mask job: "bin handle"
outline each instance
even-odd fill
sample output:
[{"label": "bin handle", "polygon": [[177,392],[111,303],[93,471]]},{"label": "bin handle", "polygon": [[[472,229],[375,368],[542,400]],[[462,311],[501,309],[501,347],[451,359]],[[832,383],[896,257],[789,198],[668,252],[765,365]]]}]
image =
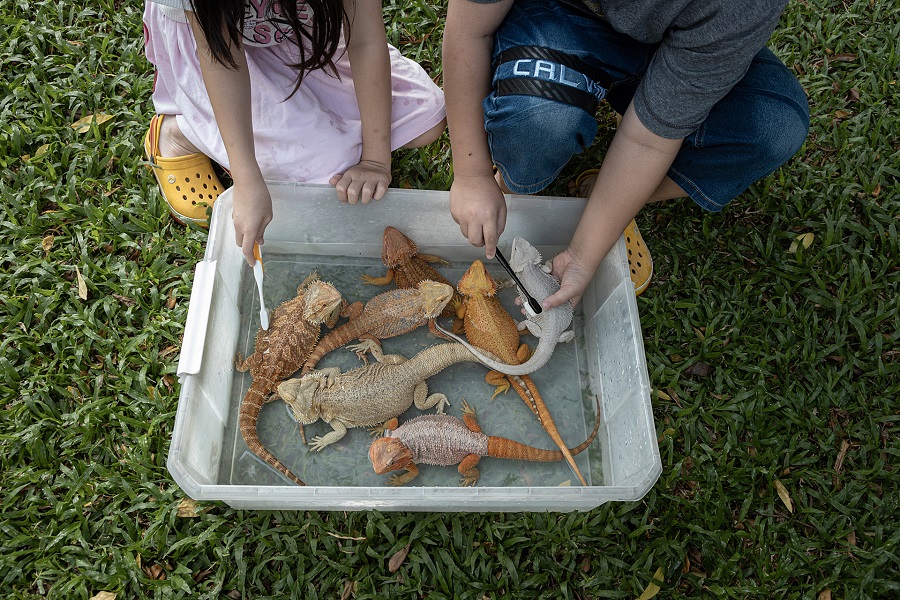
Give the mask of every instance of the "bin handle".
[{"label": "bin handle", "polygon": [[200,370],[202,361],[207,329],[211,306],[216,269],[216,261],[200,261],[196,266],[190,298],[188,311],[177,370],[178,377],[182,378],[187,375],[196,375]]}]

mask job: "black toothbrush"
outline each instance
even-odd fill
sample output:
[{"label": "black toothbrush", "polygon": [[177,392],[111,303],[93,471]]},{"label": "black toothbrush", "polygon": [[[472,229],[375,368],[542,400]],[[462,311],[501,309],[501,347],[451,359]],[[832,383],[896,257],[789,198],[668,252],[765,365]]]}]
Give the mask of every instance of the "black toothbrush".
[{"label": "black toothbrush", "polygon": [[499,249],[500,248],[495,248],[495,256],[516,284],[520,292],[526,298],[530,308],[535,314],[539,314],[542,312],[542,308],[539,302],[530,295],[516,275],[508,262]]}]

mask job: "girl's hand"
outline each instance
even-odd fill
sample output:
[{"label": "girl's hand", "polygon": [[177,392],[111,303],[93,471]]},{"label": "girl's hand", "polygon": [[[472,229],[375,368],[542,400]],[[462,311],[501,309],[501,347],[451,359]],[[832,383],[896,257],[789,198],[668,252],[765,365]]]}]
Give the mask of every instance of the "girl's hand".
[{"label": "girl's hand", "polygon": [[577,305],[594,274],[597,268],[590,268],[578,257],[572,251],[570,247],[553,258],[551,273],[561,281],[561,289],[543,301],[542,308],[549,309],[563,304],[570,300],[573,307]]},{"label": "girl's hand", "polygon": [[350,168],[342,174],[335,174],[328,183],[335,186],[339,200],[346,203],[355,204],[359,202],[366,204],[373,199],[380,200],[386,192],[391,181],[390,164],[372,160],[361,160],[358,164]]},{"label": "girl's hand", "polygon": [[252,266],[255,262],[253,247],[255,243],[262,245],[264,241],[263,236],[266,227],[271,221],[273,217],[271,196],[265,183],[260,180],[259,182],[247,183],[240,186],[235,182],[234,189],[234,198],[233,219],[237,245],[241,247],[241,251],[248,263]]}]

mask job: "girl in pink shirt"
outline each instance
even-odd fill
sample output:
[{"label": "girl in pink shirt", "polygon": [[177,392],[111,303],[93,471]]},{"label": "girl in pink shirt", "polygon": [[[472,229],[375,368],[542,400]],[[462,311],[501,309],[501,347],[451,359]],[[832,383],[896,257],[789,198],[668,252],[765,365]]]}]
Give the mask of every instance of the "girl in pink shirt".
[{"label": "girl in pink shirt", "polygon": [[387,43],[380,0],[151,0],[146,2],[144,17],[147,56],[156,69],[153,100],[155,112],[144,146],[163,194],[177,220],[206,224],[206,208],[223,190],[209,159],[229,170],[234,182],[234,223],[237,243],[252,265],[253,243],[262,243],[264,230],[272,218],[271,200],[264,180],[334,184],[339,200],[353,204],[382,198],[390,181],[391,151],[401,147],[417,147],[433,142],[445,128],[444,96],[422,68]]}]

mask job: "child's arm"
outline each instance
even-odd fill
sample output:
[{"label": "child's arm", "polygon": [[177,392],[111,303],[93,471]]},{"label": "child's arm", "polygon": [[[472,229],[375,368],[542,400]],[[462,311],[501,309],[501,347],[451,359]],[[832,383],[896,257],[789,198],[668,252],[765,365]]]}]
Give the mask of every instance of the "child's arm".
[{"label": "child's arm", "polygon": [[344,3],[347,14],[345,35],[362,127],[362,153],[360,162],[343,173],[333,177],[329,183],[335,185],[340,200],[354,204],[358,202],[367,203],[372,199],[380,200],[386,191],[391,179],[391,68],[380,0],[351,0]]},{"label": "child's arm", "polygon": [[628,108],[604,158],[587,204],[568,248],[553,259],[553,274],[561,280],[561,290],[544,300],[543,307],[550,308],[571,300],[573,305],[577,304],[598,267],[624,229],[646,203],[677,196],[659,197],[655,195],[682,145],[683,138],[671,139],[664,138],[648,130],[636,115],[632,103]]},{"label": "child's arm", "polygon": [[250,264],[254,264],[253,243],[263,243],[263,234],[272,217],[271,198],[255,157],[251,105],[250,82],[245,55],[242,46],[230,47],[231,53],[238,68],[233,69],[215,61],[208,48],[205,37],[193,13],[185,11],[196,40],[199,61],[204,82],[227,154],[234,185],[234,201],[233,218],[237,243]]},{"label": "child's arm", "polygon": [[493,176],[491,156],[484,127],[482,101],[490,91],[491,69],[491,52],[494,34],[511,7],[512,0],[486,4],[463,0],[450,0],[443,41],[443,64],[444,86],[454,173],[454,178],[450,191],[451,212],[463,235],[475,246],[485,246],[487,259],[493,257],[497,241],[505,226],[506,208],[504,196]]}]

